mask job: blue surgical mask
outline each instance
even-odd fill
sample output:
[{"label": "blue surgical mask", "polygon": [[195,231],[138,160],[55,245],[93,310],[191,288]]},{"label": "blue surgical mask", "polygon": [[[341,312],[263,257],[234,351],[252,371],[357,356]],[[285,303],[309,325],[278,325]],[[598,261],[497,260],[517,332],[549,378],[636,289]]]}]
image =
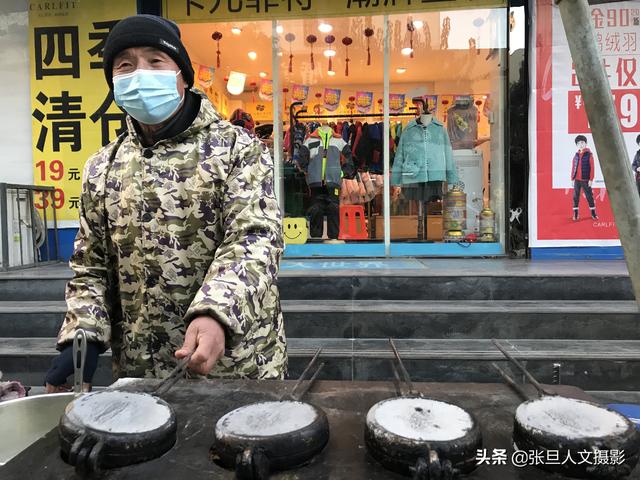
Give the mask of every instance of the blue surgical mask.
[{"label": "blue surgical mask", "polygon": [[116,103],[135,119],[144,124],[155,125],[163,122],[176,112],[182,101],[177,89],[177,76],[180,72],[169,70],[144,70],[140,69],[131,73],[113,76],[114,92],[114,98]]}]

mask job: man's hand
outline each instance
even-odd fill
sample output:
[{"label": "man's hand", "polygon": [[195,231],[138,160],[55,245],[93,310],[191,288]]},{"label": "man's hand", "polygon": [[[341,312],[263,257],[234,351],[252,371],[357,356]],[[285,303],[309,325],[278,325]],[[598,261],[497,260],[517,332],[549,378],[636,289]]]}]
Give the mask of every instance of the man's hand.
[{"label": "man's hand", "polygon": [[588,181],[588,186],[591,187],[592,185],[592,181]]},{"label": "man's hand", "polygon": [[187,329],[183,346],[175,352],[176,358],[180,359],[186,357],[190,352],[194,352],[188,365],[188,368],[195,372],[206,376],[212,369],[221,356],[224,354],[225,340],[225,333],[223,328],[218,321],[208,316],[202,316],[194,319],[189,325]]}]

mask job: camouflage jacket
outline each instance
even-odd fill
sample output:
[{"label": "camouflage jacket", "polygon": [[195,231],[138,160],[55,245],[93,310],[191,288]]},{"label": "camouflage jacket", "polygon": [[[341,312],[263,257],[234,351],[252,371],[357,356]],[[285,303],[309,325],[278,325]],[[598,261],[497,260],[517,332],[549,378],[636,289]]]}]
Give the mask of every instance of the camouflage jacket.
[{"label": "camouflage jacket", "polygon": [[280,212],[273,189],[273,162],[267,150],[255,137],[221,119],[207,99],[203,97],[198,115],[189,128],[178,136],[160,141],[148,148],[142,146],[131,119],[127,116],[128,132],[93,155],[85,164],[80,207],[80,224],[70,264],[74,274],[66,289],[67,313],[58,337],[58,347],[72,341],[76,327],[86,329],[90,340],[112,349],[115,379],[122,376],[162,378],[175,367],[174,351],[182,345],[187,324],[197,316],[208,315],[216,319],[226,328],[225,353],[210,375],[220,377],[282,378],[287,364],[284,329],[276,280],[283,247]]}]

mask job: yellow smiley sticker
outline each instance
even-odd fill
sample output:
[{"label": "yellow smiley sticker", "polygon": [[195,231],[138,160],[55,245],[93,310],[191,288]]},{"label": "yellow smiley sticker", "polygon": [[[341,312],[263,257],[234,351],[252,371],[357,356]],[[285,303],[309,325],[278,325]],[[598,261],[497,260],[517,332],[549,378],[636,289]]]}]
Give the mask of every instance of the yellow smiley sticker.
[{"label": "yellow smiley sticker", "polygon": [[299,218],[284,218],[283,223],[283,233],[286,244],[306,244],[308,237],[308,231],[306,218],[301,217]]}]

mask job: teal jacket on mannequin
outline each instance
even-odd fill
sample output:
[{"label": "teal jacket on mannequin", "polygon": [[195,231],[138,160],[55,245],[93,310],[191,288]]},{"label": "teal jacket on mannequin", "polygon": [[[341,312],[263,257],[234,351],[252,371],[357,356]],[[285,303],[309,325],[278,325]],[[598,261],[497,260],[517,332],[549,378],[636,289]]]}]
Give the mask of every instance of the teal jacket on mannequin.
[{"label": "teal jacket on mannequin", "polygon": [[433,118],[427,127],[421,125],[416,120],[412,120],[403,131],[394,159],[391,181],[393,185],[398,185],[437,181],[445,181],[450,184],[458,182],[458,177],[452,154],[452,149],[448,134],[442,123]]}]

